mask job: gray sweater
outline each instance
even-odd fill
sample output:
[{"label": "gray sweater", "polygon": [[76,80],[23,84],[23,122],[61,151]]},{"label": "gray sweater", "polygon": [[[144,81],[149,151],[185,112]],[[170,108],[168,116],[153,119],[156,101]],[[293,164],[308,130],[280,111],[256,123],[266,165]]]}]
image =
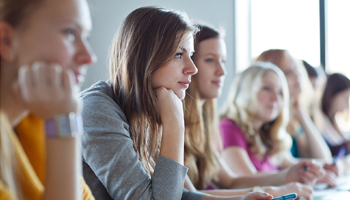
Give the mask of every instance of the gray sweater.
[{"label": "gray sweater", "polygon": [[81,138],[82,144],[83,168],[83,174],[86,182],[89,186],[96,200],[127,199],[164,199],[200,200],[205,194],[187,191],[183,187],[186,174],[188,169],[182,165],[166,157],[158,156],[156,166],[151,180],[142,165],[136,152],[133,147],[133,143],[129,133],[129,126],[123,112],[113,99],[113,92],[109,84],[103,81],[100,81],[95,84],[81,93],[84,105],[82,114],[84,122],[84,132]]}]

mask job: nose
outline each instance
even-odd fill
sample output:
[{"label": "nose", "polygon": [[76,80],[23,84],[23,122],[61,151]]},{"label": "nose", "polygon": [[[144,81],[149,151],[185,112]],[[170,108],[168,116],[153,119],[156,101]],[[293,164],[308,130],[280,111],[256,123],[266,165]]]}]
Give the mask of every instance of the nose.
[{"label": "nose", "polygon": [[219,62],[218,63],[216,66],[217,66],[216,75],[222,77],[220,76],[225,76],[227,72],[224,64],[225,63]]},{"label": "nose", "polygon": [[183,74],[188,75],[193,75],[197,73],[198,71],[197,67],[196,67],[191,58],[189,58],[186,63],[183,71]]},{"label": "nose", "polygon": [[274,92],[273,92],[271,96],[271,102],[275,102],[278,101],[279,97],[278,98],[278,93]]},{"label": "nose", "polygon": [[90,45],[87,41],[82,41],[82,39],[79,45],[79,49],[77,55],[76,60],[79,65],[87,65],[95,63],[97,61],[97,57],[93,51]]}]

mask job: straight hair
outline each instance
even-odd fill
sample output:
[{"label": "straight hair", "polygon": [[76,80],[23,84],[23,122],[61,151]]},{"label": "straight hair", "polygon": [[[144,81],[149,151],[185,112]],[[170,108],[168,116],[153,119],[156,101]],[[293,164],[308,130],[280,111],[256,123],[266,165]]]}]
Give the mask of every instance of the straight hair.
[{"label": "straight hair", "polygon": [[137,153],[142,164],[148,174],[152,176],[157,158],[159,154],[160,148],[162,127],[157,98],[151,84],[152,78],[152,74],[158,69],[168,64],[176,53],[181,41],[187,33],[195,34],[197,30],[185,13],[167,10],[156,7],[141,7],[130,13],[124,20],[115,37],[111,48],[109,62],[109,69],[111,85],[114,92],[116,102],[121,108],[126,116],[129,126],[130,137],[133,141],[134,148]]}]

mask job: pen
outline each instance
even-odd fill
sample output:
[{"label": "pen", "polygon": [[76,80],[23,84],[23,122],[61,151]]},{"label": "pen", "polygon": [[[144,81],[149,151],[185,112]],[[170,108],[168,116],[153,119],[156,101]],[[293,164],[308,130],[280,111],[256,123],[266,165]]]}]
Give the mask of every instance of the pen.
[{"label": "pen", "polygon": [[346,147],[342,146],[335,157],[333,159],[333,165],[335,165],[337,161],[338,160],[344,157],[345,153],[345,148]]},{"label": "pen", "polygon": [[285,195],[275,198],[271,199],[273,200],[293,200],[297,198],[297,194],[296,193],[292,193],[290,194]]}]

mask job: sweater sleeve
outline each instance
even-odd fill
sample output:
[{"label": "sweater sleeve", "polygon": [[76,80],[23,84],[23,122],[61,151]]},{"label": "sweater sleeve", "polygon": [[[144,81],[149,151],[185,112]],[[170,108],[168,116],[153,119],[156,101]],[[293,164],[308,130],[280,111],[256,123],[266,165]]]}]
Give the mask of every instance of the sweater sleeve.
[{"label": "sweater sleeve", "polygon": [[187,168],[180,164],[170,159],[160,156],[158,157],[152,178],[149,177],[142,165],[136,152],[133,147],[133,142],[130,137],[128,124],[126,122],[126,118],[122,111],[112,98],[108,87],[104,86],[104,88],[95,88],[83,93],[84,110],[82,114],[84,122],[84,133],[82,136],[82,149],[84,164],[84,176],[87,183],[90,187],[96,199],[180,199],[183,194],[183,188],[185,176],[187,172]]},{"label": "sweater sleeve", "polygon": [[237,146],[242,148],[246,150],[248,149],[247,142],[247,141],[244,134],[238,126],[232,121],[228,119],[224,119],[220,122],[219,126],[222,138],[224,148],[227,148],[231,146]]}]

